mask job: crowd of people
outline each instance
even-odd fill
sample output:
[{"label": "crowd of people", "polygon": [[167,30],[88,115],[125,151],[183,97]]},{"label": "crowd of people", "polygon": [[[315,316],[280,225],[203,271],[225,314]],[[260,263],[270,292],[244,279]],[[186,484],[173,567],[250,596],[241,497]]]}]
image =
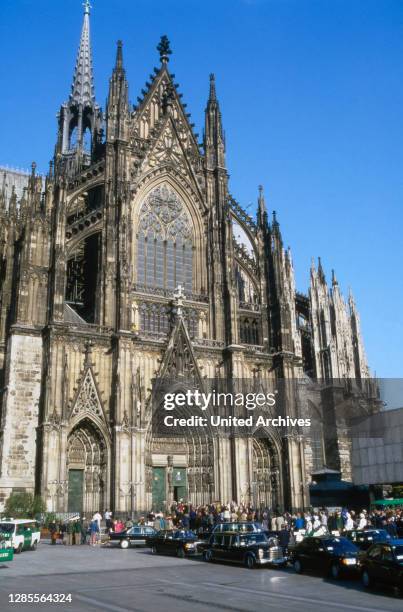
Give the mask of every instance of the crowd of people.
[{"label": "crowd of people", "polygon": [[202,530],[207,530],[220,522],[253,521],[261,523],[264,530],[273,531],[279,531],[284,528],[290,531],[297,532],[302,531],[306,534],[336,532],[342,533],[356,529],[363,529],[372,527],[385,529],[392,537],[403,533],[403,507],[369,510],[363,509],[359,512],[345,508],[336,511],[332,511],[326,508],[314,509],[308,511],[292,513],[288,512],[274,512],[267,508],[263,509],[258,509],[233,502],[228,504],[215,503],[210,505],[196,507],[186,503],[180,502],[172,505],[169,513],[158,512],[149,514],[143,521],[153,525],[157,529],[167,529],[177,526],[197,531]]},{"label": "crowd of people", "polygon": [[[197,506],[180,501],[172,504],[168,512],[156,511],[140,517],[136,520],[136,524],[152,526],[155,530],[183,528],[202,533],[210,531],[217,523],[247,521],[260,523],[263,530],[277,532],[281,546],[287,546],[291,539],[298,539],[298,535],[322,535],[328,533],[342,534],[355,529],[382,528],[386,530],[392,537],[403,536],[403,508],[399,507],[356,511],[345,508],[334,511],[324,508],[295,513],[285,512],[274,512],[269,509],[256,509],[250,506],[232,502],[226,504],[219,502],[207,505]],[[103,514],[96,512],[89,521],[84,517],[75,517],[58,525],[54,520],[49,527],[52,544],[56,544],[59,537],[65,545],[90,543],[93,547],[100,542],[101,526],[105,526],[106,534],[113,532],[118,533],[131,528],[135,522],[128,516],[125,520],[115,518],[110,510],[105,510]]]}]

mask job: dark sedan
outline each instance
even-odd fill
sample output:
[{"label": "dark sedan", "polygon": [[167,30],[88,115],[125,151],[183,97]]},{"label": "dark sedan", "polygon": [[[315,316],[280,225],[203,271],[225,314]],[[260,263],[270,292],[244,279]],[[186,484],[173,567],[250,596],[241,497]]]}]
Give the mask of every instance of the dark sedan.
[{"label": "dark sedan", "polygon": [[380,542],[388,542],[391,540],[391,536],[383,529],[379,529],[371,528],[372,529],[360,530],[353,530],[346,533],[346,537],[350,540],[361,550],[367,550],[372,544]]},{"label": "dark sedan", "polygon": [[368,588],[378,583],[382,583],[399,589],[403,596],[403,539],[395,539],[385,543],[378,543],[374,544],[366,551],[359,554],[359,566],[363,585]]},{"label": "dark sedan", "polygon": [[207,541],[213,533],[244,532],[248,533],[250,532],[257,533],[264,532],[261,524],[257,522],[237,521],[235,522],[221,522],[211,527],[203,528],[199,529],[198,533],[198,537],[203,541]]},{"label": "dark sedan", "polygon": [[111,532],[109,535],[111,544],[119,544],[122,549],[126,549],[132,546],[146,546],[146,538],[151,537],[157,533],[155,529],[152,527],[140,525],[135,525],[129,529],[122,532],[117,533]]},{"label": "dark sedan", "polygon": [[263,529],[261,524],[257,522],[237,521],[239,522],[225,522],[219,523],[212,528],[212,533],[241,532],[247,532],[262,533]]},{"label": "dark sedan", "polygon": [[328,536],[323,536],[319,537],[308,537],[296,545],[292,552],[292,563],[296,572],[300,573],[306,570],[315,570],[330,576],[336,580],[343,573],[347,573],[356,572],[357,566],[357,558],[359,550],[351,541],[344,537]]},{"label": "dark sedan", "polygon": [[200,552],[198,548],[199,541],[195,533],[189,530],[163,530],[158,532],[153,536],[147,538],[146,545],[150,547],[152,554],[173,554],[181,558],[197,554]]},{"label": "dark sedan", "polygon": [[283,555],[282,549],[278,546],[276,540],[269,540],[264,533],[255,532],[249,533],[243,533],[235,532],[233,533],[215,533],[211,535],[209,542],[203,545],[203,559],[208,562],[216,560],[243,564],[250,569],[261,565],[284,566],[287,564],[287,559]]}]

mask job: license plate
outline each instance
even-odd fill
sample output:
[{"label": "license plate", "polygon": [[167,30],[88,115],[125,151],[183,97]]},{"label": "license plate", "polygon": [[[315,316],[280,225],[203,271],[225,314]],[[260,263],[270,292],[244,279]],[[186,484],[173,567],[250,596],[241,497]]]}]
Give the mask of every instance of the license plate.
[{"label": "license plate", "polygon": [[348,565],[355,565],[357,561],[355,560],[357,559],[345,559],[345,563]]}]

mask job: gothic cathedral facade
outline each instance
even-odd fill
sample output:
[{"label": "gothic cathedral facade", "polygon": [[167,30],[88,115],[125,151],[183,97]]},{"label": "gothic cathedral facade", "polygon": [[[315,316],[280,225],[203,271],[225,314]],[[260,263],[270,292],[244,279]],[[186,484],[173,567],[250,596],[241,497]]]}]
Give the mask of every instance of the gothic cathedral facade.
[{"label": "gothic cathedral facade", "polygon": [[346,305],[334,275],[329,289],[321,265],[311,267],[311,286],[307,295],[296,292],[291,254],[284,247],[277,217],[268,218],[262,187],[259,192],[257,217],[252,219],[229,193],[222,120],[214,78],[211,74],[203,141],[199,144],[169,65],[171,50],[166,36],[159,43],[160,66],[151,74],[136,107],[130,106],[121,46],[119,41],[105,112],[96,102],[93,82],[89,6],[87,1],[71,94],[59,111],[56,150],[45,180],[33,169],[21,198],[3,188],[0,197],[1,270],[0,275],[1,434],[0,445],[0,510],[11,491],[29,491],[42,495],[49,511],[91,511],[108,507],[124,513],[157,509],[180,497],[196,504],[235,500],[273,507],[301,508],[310,504],[308,488],[312,472],[326,465],[351,480],[350,443],[335,413],[328,427],[329,435],[281,435],[269,427],[249,436],[209,431],[196,438],[185,433],[165,439],[152,429],[153,387],[164,375],[191,381],[200,388],[205,380],[248,380],[276,386],[279,380],[286,381],[286,414],[297,417],[302,410],[287,381],[325,381],[318,392],[317,410],[321,412],[321,393],[366,399],[369,411],[376,407],[361,337],[358,313],[352,296]]}]

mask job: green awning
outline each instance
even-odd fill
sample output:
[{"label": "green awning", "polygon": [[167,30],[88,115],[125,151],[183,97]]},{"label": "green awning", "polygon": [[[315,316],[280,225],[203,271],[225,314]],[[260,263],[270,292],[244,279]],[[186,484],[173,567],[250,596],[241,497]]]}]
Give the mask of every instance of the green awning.
[{"label": "green awning", "polygon": [[388,499],[378,500],[372,503],[372,505],[381,506],[386,506],[403,505],[403,498],[399,498],[401,499]]}]

